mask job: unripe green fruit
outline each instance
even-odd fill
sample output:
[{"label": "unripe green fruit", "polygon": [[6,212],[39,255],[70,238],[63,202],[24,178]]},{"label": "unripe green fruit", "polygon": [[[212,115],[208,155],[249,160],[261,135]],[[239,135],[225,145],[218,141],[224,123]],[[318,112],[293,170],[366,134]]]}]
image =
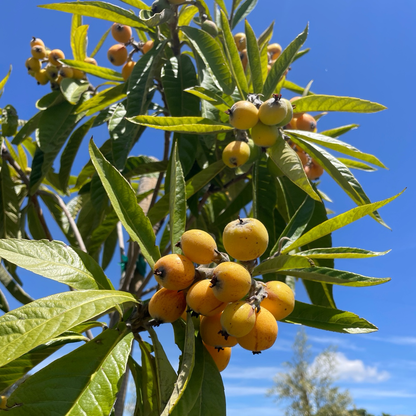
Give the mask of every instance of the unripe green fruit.
[{"label": "unripe green fruit", "polygon": [[222,327],[228,334],[238,338],[247,335],[253,328],[255,324],[256,320],[256,313],[254,308],[245,301],[239,301],[228,304],[221,315],[221,323]]},{"label": "unripe green fruit", "polygon": [[160,258],[155,264],[154,269],[154,274],[157,282],[165,288],[172,290],[183,290],[191,285],[195,276],[195,269],[193,263],[185,256],[178,254],[170,254]]},{"label": "unripe green fruit", "polygon": [[278,331],[278,326],[276,321],[272,314],[266,308],[261,308],[257,315],[255,324],[252,330],[245,336],[237,338],[239,345],[245,349],[255,352],[259,352],[271,348],[276,340]]},{"label": "unripe green fruit", "polygon": [[197,282],[191,286],[187,293],[186,298],[187,305],[196,313],[205,316],[213,316],[218,314],[223,311],[228,304],[217,299],[211,287],[211,283],[209,279],[205,279]]},{"label": "unripe green fruit", "polygon": [[246,142],[240,141],[232,141],[223,149],[222,158],[223,162],[230,168],[236,168],[245,164],[248,160],[250,156],[250,148]]},{"label": "unripe green fruit", "polygon": [[249,292],[251,285],[251,275],[242,265],[232,262],[223,262],[214,268],[213,272],[213,276],[211,280],[211,285],[215,296],[222,302],[233,302],[242,299]]},{"label": "unripe green fruit", "polygon": [[269,239],[267,230],[263,224],[258,220],[254,218],[243,218],[230,222],[225,228],[223,232],[223,245],[228,254],[240,261],[251,261],[262,255],[267,249]]},{"label": "unripe green fruit", "polygon": [[217,35],[218,37],[218,28],[216,24],[213,21],[209,20],[205,20],[201,25],[201,29],[205,31],[215,38]]},{"label": "unripe green fruit", "polygon": [[199,264],[209,264],[215,259],[217,246],[215,241],[213,237],[205,231],[196,229],[191,229],[182,234],[180,242],[180,247],[184,255],[193,262]]},{"label": "unripe green fruit", "polygon": [[292,105],[290,101],[282,98],[281,101],[283,101],[287,108],[287,114],[285,118],[277,125],[279,126],[284,126],[290,123],[293,117],[293,109]]},{"label": "unripe green fruit", "polygon": [[260,304],[261,308],[265,308],[272,314],[276,320],[280,320],[286,318],[293,311],[295,304],[295,300],[293,292],[289,286],[283,282],[277,281],[268,281],[266,284],[266,288],[268,295]]},{"label": "unripe green fruit", "polygon": [[267,125],[279,125],[284,121],[287,116],[288,109],[287,105],[284,100],[282,100],[280,96],[276,94],[273,97],[263,102],[258,111],[259,120],[263,123]]},{"label": "unripe green fruit", "polygon": [[186,302],[184,293],[182,291],[170,290],[162,288],[152,296],[148,305],[149,313],[151,317],[160,323],[171,323],[179,319],[186,308]]},{"label": "unripe green fruit", "polygon": [[248,101],[239,101],[234,104],[228,111],[230,117],[229,121],[231,125],[237,129],[241,130],[245,130],[249,129],[253,127],[257,124],[258,120],[258,111],[255,105]]},{"label": "unripe green fruit", "polygon": [[264,147],[268,147],[272,146],[276,143],[277,139],[280,135],[280,131],[277,126],[273,126],[267,125],[259,121],[251,130],[251,136],[254,142],[257,146]]}]

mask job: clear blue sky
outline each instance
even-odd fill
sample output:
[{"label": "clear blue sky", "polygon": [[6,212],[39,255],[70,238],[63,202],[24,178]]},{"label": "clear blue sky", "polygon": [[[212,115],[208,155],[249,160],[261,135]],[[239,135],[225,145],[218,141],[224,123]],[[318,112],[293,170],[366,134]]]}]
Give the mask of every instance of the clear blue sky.
[{"label": "clear blue sky", "polygon": [[[416,246],[412,234],[416,231],[413,209],[416,203],[413,172],[415,155],[414,132],[415,118],[411,104],[414,91],[416,22],[416,2],[412,0],[394,2],[369,0],[341,2],[319,1],[260,0],[249,20],[258,36],[274,18],[276,27],[273,39],[284,47],[310,23],[310,34],[305,45],[312,51],[292,66],[288,79],[303,86],[313,79],[312,91],[319,93],[359,97],[384,104],[389,109],[380,113],[365,115],[346,113],[328,115],[319,121],[317,129],[322,130],[352,123],[360,123],[360,128],[345,135],[343,139],[365,152],[375,154],[390,170],[371,173],[353,171],[372,201],[382,200],[408,187],[407,191],[396,201],[381,209],[380,213],[392,230],[387,230],[369,218],[365,218],[333,234],[334,245],[355,246],[376,251],[393,250],[388,255],[379,258],[336,262],[336,268],[354,271],[370,276],[392,278],[391,283],[369,288],[334,287],[338,308],[352,311],[380,327],[379,332],[367,335],[342,335],[307,329],[316,353],[331,343],[338,345],[340,386],[350,389],[357,405],[377,414],[384,412],[396,415],[416,415],[416,345],[415,306],[416,280],[412,261]],[[71,15],[37,8],[34,0],[2,1],[0,33],[3,48],[0,63],[0,80],[7,72],[9,65],[13,64],[13,71],[0,102],[0,108],[10,103],[17,109],[20,118],[28,119],[36,112],[34,102],[48,92],[48,87],[37,86],[34,80],[26,74],[24,63],[30,54],[29,41],[32,36],[41,37],[48,47],[62,49],[70,56],[69,33]],[[277,342],[272,349],[256,357],[238,347],[234,350],[230,366],[223,373],[228,400],[227,408],[229,416],[263,415],[281,415],[272,400],[264,396],[266,389],[272,386],[272,377],[281,368],[282,362],[290,358],[290,349],[297,327],[281,323]],[[63,286],[36,276],[22,273],[24,288],[35,298],[65,290]],[[323,175],[321,187],[335,202],[328,207],[338,214],[355,206],[328,176]],[[160,158],[163,150],[154,148],[163,140],[159,133],[149,132],[135,149],[136,154],[151,154]],[[89,52],[111,23],[85,18],[89,28]],[[161,337],[172,342],[168,354],[178,360],[168,327],[160,329]],[[109,66],[104,52],[112,44],[109,39],[96,59],[104,66]],[[107,271],[108,276],[118,276],[119,270],[116,259]],[[95,141],[100,144],[107,138],[102,130],[94,133]],[[300,284],[297,299],[307,300]],[[84,151],[78,162],[81,167],[88,158]],[[55,230],[55,239],[62,236]],[[11,302],[13,308],[19,305]]]}]

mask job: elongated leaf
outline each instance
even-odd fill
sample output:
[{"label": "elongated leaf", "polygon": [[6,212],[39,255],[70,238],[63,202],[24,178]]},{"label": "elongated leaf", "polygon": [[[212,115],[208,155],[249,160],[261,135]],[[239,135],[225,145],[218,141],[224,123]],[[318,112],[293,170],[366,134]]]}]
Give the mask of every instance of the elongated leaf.
[{"label": "elongated leaf", "polygon": [[15,238],[20,236],[20,206],[18,197],[15,190],[15,185],[10,175],[10,170],[6,161],[0,158],[0,169],[1,167],[0,176],[0,238]]},{"label": "elongated leaf", "polygon": [[0,81],[0,97],[1,97],[4,87],[8,80],[10,76],[12,68],[12,67],[10,64],[9,70],[5,77]]},{"label": "elongated leaf", "polygon": [[290,316],[283,320],[286,322],[305,325],[308,326],[335,332],[355,334],[361,334],[373,332],[378,330],[378,328],[366,320],[353,313],[335,309],[327,308],[321,306],[311,305],[296,301],[294,310]]},{"label": "elongated leaf", "polygon": [[240,93],[240,98],[244,100],[246,97],[248,91],[248,87],[247,80],[245,75],[243,66],[240,58],[240,54],[238,50],[232,34],[231,29],[228,22],[228,18],[225,11],[221,11],[221,24],[223,32],[224,38],[224,45],[228,54],[231,65],[231,70],[233,74],[236,84]]},{"label": "elongated leaf", "polygon": [[298,130],[293,130],[293,134],[303,138],[309,141],[339,152],[356,158],[375,165],[382,168],[386,168],[386,166],[376,157],[370,154],[364,153],[359,150],[351,145],[335,138],[329,137],[321,133],[314,133],[306,132]]},{"label": "elongated leaf", "polygon": [[145,215],[141,207],[137,204],[135,194],[129,183],[125,179],[104,157],[92,141],[90,143],[90,156],[110,200],[120,220],[133,240],[139,244],[142,253],[152,269],[154,264],[160,257],[159,249],[155,244],[155,235],[151,224],[149,220]]},{"label": "elongated leaf", "polygon": [[377,202],[360,206],[352,209],[344,213],[330,219],[318,225],[303,235],[295,242],[285,247],[282,251],[283,254],[288,252],[294,249],[305,245],[321,237],[329,234],[340,228],[341,228],[371,213],[392,201],[402,194],[404,190],[398,194],[390,198]]},{"label": "elongated leaf", "polygon": [[296,112],[326,111],[350,112],[363,113],[371,113],[384,110],[386,107],[380,104],[369,101],[351,97],[342,97],[326,95],[312,95],[314,96],[309,96],[296,100]]},{"label": "elongated leaf", "polygon": [[375,252],[357,248],[345,247],[333,247],[331,248],[319,248],[301,251],[293,254],[293,255],[298,256],[304,256],[311,259],[325,259],[348,258],[368,258],[380,256],[384,255],[390,252],[389,250],[382,252]]},{"label": "elongated leaf", "polygon": [[187,208],[186,204],[185,181],[183,174],[181,162],[179,157],[178,146],[176,141],[172,150],[171,163],[170,188],[169,197],[170,223],[170,235],[172,252],[180,254],[182,250],[175,245],[180,239],[186,228],[186,212]]},{"label": "elongated leaf", "polygon": [[90,53],[90,57],[94,57],[98,52],[101,48],[111,30],[111,26],[102,36],[91,54]]},{"label": "elongated leaf", "polygon": [[77,27],[72,36],[73,40],[73,46],[71,42],[71,46],[73,47],[73,53],[74,59],[80,61],[84,61],[86,56],[87,40],[87,34],[89,26],[87,25],[83,25],[78,27]]},{"label": "elongated leaf", "polygon": [[295,277],[318,282],[325,282],[325,283],[342,285],[346,286],[359,287],[373,286],[387,282],[391,280],[390,278],[377,278],[369,277],[350,272],[323,267],[310,267],[302,269],[301,268],[291,269],[293,268],[288,269],[284,268],[284,272],[280,271],[277,273],[287,274]]},{"label": "elongated leaf", "polygon": [[194,326],[190,314],[188,314],[186,330],[184,349],[182,356],[181,364],[177,380],[174,386],[172,394],[161,415],[162,416],[166,416],[170,414],[181,398],[187,386],[192,374],[195,363],[195,343]]},{"label": "elongated leaf", "polygon": [[127,178],[131,178],[133,177],[151,173],[166,171],[168,165],[168,161],[155,161],[147,156],[139,156],[135,157],[129,157],[127,161],[124,169],[121,174]]},{"label": "elongated leaf", "polygon": [[119,220],[116,213],[112,210],[105,218],[103,222],[101,223],[99,227],[95,228],[92,234],[88,244],[88,252],[92,255],[96,254],[101,247],[111,234],[116,227]]},{"label": "elongated leaf", "polygon": [[58,337],[44,344],[40,345],[22,356],[0,368],[0,392],[8,388],[39,364],[63,346],[69,343],[73,343],[87,340],[89,339],[79,334],[75,334],[72,332],[66,332]]},{"label": "elongated leaf", "polygon": [[310,182],[306,176],[302,164],[294,151],[290,147],[282,137],[278,137],[277,141],[274,146],[270,147],[268,150],[269,155],[273,161],[286,176],[296,185],[314,199],[320,201],[320,197],[316,193],[310,184]]},{"label": "elongated leaf", "polygon": [[245,1],[236,11],[233,17],[231,24],[231,28],[234,29],[237,25],[240,22],[253,10],[256,5],[258,0],[245,0]]},{"label": "elongated leaf", "polygon": [[212,73],[213,78],[219,88],[223,90],[225,94],[230,95],[234,92],[234,84],[232,75],[227,65],[224,65],[226,58],[218,43],[209,34],[202,30],[188,26],[183,26],[179,28],[186,36],[189,40],[192,46],[202,59],[206,66],[208,71]]},{"label": "elongated leaf", "polygon": [[65,12],[78,14],[84,16],[97,18],[113,22],[117,22],[121,24],[143,29],[147,28],[137,16],[132,12],[106,2],[96,1],[84,1],[82,2],[71,2],[47,4],[38,6],[42,8],[56,10]]},{"label": "elongated leaf", "polygon": [[201,117],[164,117],[142,116],[138,116],[136,117],[132,117],[127,120],[145,126],[163,130],[166,131],[171,131],[183,133],[195,133],[199,134],[210,133],[216,133],[228,131],[235,129],[230,125],[216,121]]},{"label": "elongated leaf", "polygon": [[20,144],[32,134],[36,129],[39,121],[42,114],[42,112],[38,112],[30,119],[23,125],[14,137],[12,141],[12,144],[16,145]]},{"label": "elongated leaf", "polygon": [[347,125],[332,129],[323,131],[320,134],[331,137],[336,138],[346,133],[359,127],[359,125],[357,124],[349,124],[351,125]]},{"label": "elongated leaf", "polygon": [[272,67],[265,81],[263,90],[264,100],[268,99],[274,92],[280,80],[293,61],[296,54],[306,40],[308,33],[308,26],[306,26],[305,30],[294,39],[283,51],[275,63]]},{"label": "elongated leaf", "polygon": [[174,388],[174,384],[176,383],[177,379],[177,375],[175,371],[171,365],[161,344],[153,328],[149,328],[149,333],[151,337],[155,354],[155,360],[158,377],[159,389],[160,393],[161,407],[164,408],[168,402]]},{"label": "elongated leaf", "polygon": [[12,311],[0,317],[0,367],[1,367],[26,353],[37,346],[47,342],[72,327],[92,318],[103,314],[121,304],[133,304],[137,302],[133,295],[125,292],[110,290],[87,290],[61,293],[37,300]]},{"label": "elongated leaf", "polygon": [[70,36],[71,48],[74,59],[79,59],[77,56],[78,52],[77,47],[76,33],[78,28],[83,25],[82,24],[82,16],[78,14],[74,14],[72,15],[71,24],[71,34]]},{"label": "elongated leaf", "polygon": [[250,65],[251,80],[253,87],[253,92],[257,94],[261,94],[263,89],[263,82],[262,67],[260,59],[260,52],[256,37],[254,32],[247,20],[245,22],[245,28],[247,47],[247,52],[249,67]]},{"label": "elongated leaf", "polygon": [[91,341],[49,365],[32,376],[15,391],[11,395],[8,401],[8,406],[19,405],[10,410],[11,414],[19,415],[42,414],[51,414],[55,413],[69,415],[87,414],[93,416],[108,415],[111,411],[121,384],[120,381],[124,373],[134,334],[114,329],[109,329]]},{"label": "elongated leaf", "polygon": [[90,271],[91,267],[88,263],[89,257],[85,257],[84,261],[80,257],[73,249],[62,242],[56,241],[36,240],[10,239],[0,240],[0,256],[10,262],[18,266],[50,279],[63,283],[80,290],[87,289],[113,289],[112,285],[103,274],[98,274],[96,270]]},{"label": "elongated leaf", "polygon": [[[65,64],[72,67],[83,71],[89,74],[108,80],[118,81],[123,82],[124,80],[121,74],[109,68],[102,67],[89,63],[76,60],[62,59],[61,61]],[[82,4],[81,2],[77,4]]]},{"label": "elongated leaf", "polygon": [[7,313],[10,309],[9,310],[9,305],[5,296],[3,292],[0,289],[0,310]]},{"label": "elongated leaf", "polygon": [[338,157],[340,158],[336,158],[348,168],[351,169],[356,169],[365,171],[369,172],[373,172],[377,170],[377,169],[363,162],[358,161],[350,159]]},{"label": "elongated leaf", "polygon": [[275,273],[283,269],[287,269],[299,267],[304,267],[306,268],[310,266],[309,261],[305,258],[298,256],[280,255],[280,256],[263,261],[259,265],[255,267],[252,273],[253,277],[261,275],[265,275],[271,273]]},{"label": "elongated leaf", "polygon": [[203,87],[196,86],[196,87],[187,88],[185,91],[198,97],[209,102],[213,105],[219,110],[224,112],[228,110],[230,106],[221,96],[212,91],[208,90]]},{"label": "elongated leaf", "polygon": [[149,6],[144,2],[140,0],[121,0],[125,3],[137,8],[146,10],[150,10],[152,8]]},{"label": "elongated leaf", "polygon": [[14,298],[23,304],[31,303],[34,299],[30,295],[25,292],[21,286],[17,283],[3,266],[4,265],[0,264],[0,280],[1,284],[5,287]]}]

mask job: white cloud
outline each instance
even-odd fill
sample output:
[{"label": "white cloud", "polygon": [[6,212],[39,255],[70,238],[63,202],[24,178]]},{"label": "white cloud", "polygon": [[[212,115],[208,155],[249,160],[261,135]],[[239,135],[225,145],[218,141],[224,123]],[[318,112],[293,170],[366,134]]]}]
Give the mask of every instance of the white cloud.
[{"label": "white cloud", "polygon": [[222,374],[223,378],[226,379],[268,379],[272,380],[277,373],[283,371],[283,369],[279,367],[271,367],[273,366],[265,367],[243,367],[229,366]]},{"label": "white cloud", "polygon": [[369,336],[368,339],[379,342],[379,341],[384,342],[405,346],[416,346],[416,337],[395,336],[385,337],[373,336]]},{"label": "white cloud", "polygon": [[227,407],[227,416],[251,416],[255,415],[268,416],[283,416],[285,412],[276,406],[274,407],[249,407],[239,408]]},{"label": "white cloud", "polygon": [[239,396],[262,396],[262,398],[264,398],[267,392],[268,388],[266,387],[243,386],[229,386],[225,385],[225,390],[226,396],[232,397]]},{"label": "white cloud", "polygon": [[381,397],[384,398],[416,398],[416,393],[410,393],[406,391],[402,390],[391,390],[369,389],[361,389],[363,388],[357,389],[354,388],[349,390],[354,398],[376,399]]},{"label": "white cloud", "polygon": [[[342,352],[335,352],[334,355],[335,377],[340,380],[347,380],[357,382],[381,382],[387,380],[391,375],[386,371],[381,371],[375,366],[371,366],[365,365],[363,361],[358,359],[350,360]],[[318,355],[315,359],[311,366],[312,369],[316,369],[323,368],[326,364]]]},{"label": "white cloud", "polygon": [[324,336],[314,336],[308,335],[308,339],[313,342],[328,345],[335,345],[336,347],[340,346],[343,349],[359,350],[363,350],[363,348],[360,348],[355,345],[344,338],[343,339],[338,337]]}]

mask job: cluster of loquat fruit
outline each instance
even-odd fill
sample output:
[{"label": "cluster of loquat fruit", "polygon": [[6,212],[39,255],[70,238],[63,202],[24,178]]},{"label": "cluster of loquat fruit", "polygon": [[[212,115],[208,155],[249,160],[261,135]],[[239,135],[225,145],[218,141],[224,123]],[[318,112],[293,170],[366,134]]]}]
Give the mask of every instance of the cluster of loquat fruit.
[{"label": "cluster of loquat fruit", "polygon": [[[162,287],[151,297],[148,306],[150,316],[158,323],[172,323],[181,317],[186,319],[186,310],[196,316],[200,316],[200,326],[199,331],[204,344],[216,363],[219,371],[225,369],[230,359],[232,347],[238,344],[245,349],[258,353],[272,347],[277,337],[278,329],[277,321],[286,318],[294,309],[294,294],[288,285],[279,281],[271,281],[264,283],[253,278],[250,272],[259,257],[266,251],[269,240],[267,229],[259,220],[252,218],[239,219],[228,223],[223,232],[223,244],[226,252],[239,262],[230,261],[228,255],[218,252],[215,240],[205,231],[194,229],[186,231],[177,245],[184,254],[170,254],[162,257],[155,264],[153,272],[157,281]],[[216,267],[206,267],[214,263]],[[201,265],[195,268],[194,263]]]},{"label": "cluster of loquat fruit", "polygon": [[[132,35],[132,30],[130,26],[114,23],[111,28],[112,37],[119,43],[112,46],[108,49],[107,56],[111,63],[116,66],[122,66],[121,72],[124,80],[126,81],[130,76],[136,62],[132,58],[133,54],[140,51],[145,54],[146,53],[153,48],[154,41],[150,40],[146,42],[136,42]],[[127,47],[132,46],[132,50],[129,54]]]},{"label": "cluster of loquat fruit", "polygon": [[[64,65],[60,60],[65,58],[64,52],[59,49],[48,49],[40,38],[33,37],[30,43],[32,56],[26,60],[25,65],[29,74],[35,78],[39,85],[45,85],[50,83],[52,90],[58,89],[63,78],[81,79],[85,79],[86,77],[85,73],[81,70]],[[87,56],[84,60],[88,64],[98,65],[95,59]],[[42,68],[43,64],[46,64],[44,68]]]}]

